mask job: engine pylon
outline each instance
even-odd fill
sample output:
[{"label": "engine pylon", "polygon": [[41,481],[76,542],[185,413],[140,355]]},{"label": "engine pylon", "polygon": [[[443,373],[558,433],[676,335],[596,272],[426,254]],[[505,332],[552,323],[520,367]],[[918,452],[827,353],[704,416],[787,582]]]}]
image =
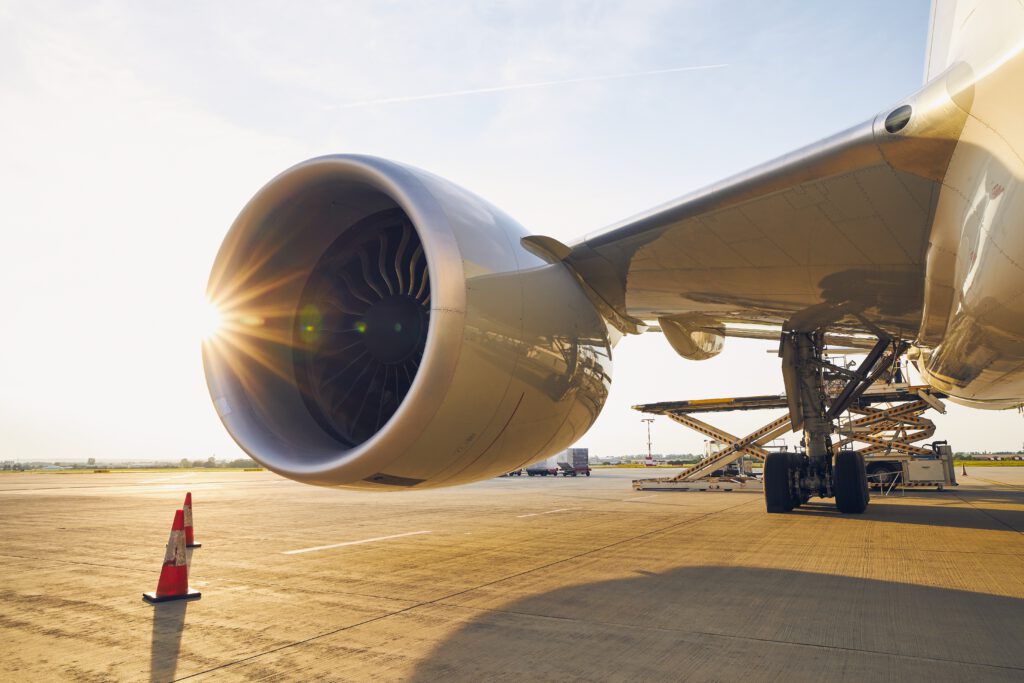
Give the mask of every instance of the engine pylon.
[{"label": "engine pylon", "polygon": [[143,599],[152,604],[176,600],[189,600],[201,598],[202,593],[189,589],[187,555],[184,532],[184,512],[180,508],[175,514],[156,591],[143,594]]}]

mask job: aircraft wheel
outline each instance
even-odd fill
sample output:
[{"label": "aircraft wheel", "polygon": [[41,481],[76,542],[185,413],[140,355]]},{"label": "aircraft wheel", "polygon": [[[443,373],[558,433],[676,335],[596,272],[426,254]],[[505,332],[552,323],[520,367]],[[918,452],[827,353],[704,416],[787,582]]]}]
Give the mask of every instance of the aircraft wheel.
[{"label": "aircraft wheel", "polygon": [[847,514],[860,514],[866,510],[869,498],[869,493],[863,456],[859,453],[852,451],[841,451],[836,457],[833,475],[836,504],[840,512]]},{"label": "aircraft wheel", "polygon": [[791,452],[789,462],[789,470],[788,474],[791,481],[791,497],[794,509],[799,507],[808,501],[810,496],[799,490],[799,487],[792,481],[800,470],[803,460],[803,456]]},{"label": "aircraft wheel", "polygon": [[781,513],[791,511],[794,507],[794,502],[791,490],[791,467],[788,453],[770,453],[765,461],[763,480],[767,513]]},{"label": "aircraft wheel", "polygon": [[858,454],[859,461],[860,485],[861,492],[864,500],[864,508],[866,509],[870,500],[870,483],[867,477],[866,469],[863,455]]}]

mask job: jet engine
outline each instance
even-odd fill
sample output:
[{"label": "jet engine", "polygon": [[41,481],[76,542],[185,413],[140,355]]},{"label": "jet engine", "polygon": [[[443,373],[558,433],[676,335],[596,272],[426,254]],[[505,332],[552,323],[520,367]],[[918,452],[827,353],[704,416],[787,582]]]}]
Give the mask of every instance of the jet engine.
[{"label": "jet engine", "polygon": [[377,490],[450,485],[498,475],[557,452],[576,441],[594,422],[607,397],[616,331],[608,326],[570,271],[562,263],[547,263],[522,247],[523,228],[498,209],[469,192],[427,172],[378,158],[340,155],[315,158],[292,167],[265,185],[240,213],[221,246],[210,277],[207,295],[222,317],[220,330],[203,344],[204,367],[214,405],[231,436],[252,458],[279,474],[307,483]]}]

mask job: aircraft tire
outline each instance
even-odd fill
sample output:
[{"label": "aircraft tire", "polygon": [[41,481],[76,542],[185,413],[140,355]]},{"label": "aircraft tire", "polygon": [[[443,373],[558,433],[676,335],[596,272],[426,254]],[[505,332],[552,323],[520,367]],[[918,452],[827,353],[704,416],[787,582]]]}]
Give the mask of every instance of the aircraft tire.
[{"label": "aircraft tire", "polygon": [[788,453],[770,453],[765,461],[763,480],[767,513],[781,513],[793,511],[794,501],[791,492],[790,480],[791,468]]},{"label": "aircraft tire", "polygon": [[841,451],[836,455],[835,465],[833,469],[833,478],[836,504],[840,512],[847,514],[861,514],[866,510],[869,499],[869,493],[863,456],[859,453],[852,451]]}]

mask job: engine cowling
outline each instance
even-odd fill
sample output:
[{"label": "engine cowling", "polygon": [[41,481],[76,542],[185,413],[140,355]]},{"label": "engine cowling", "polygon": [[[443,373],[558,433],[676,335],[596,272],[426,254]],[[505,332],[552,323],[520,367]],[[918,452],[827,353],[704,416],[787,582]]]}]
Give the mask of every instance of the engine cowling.
[{"label": "engine cowling", "polygon": [[307,483],[375,489],[450,485],[490,477],[525,465],[571,445],[592,425],[605,402],[610,381],[612,347],[617,338],[564,265],[546,263],[521,247],[524,228],[484,200],[432,174],[379,158],[341,155],[312,159],[292,167],[265,185],[241,212],[221,246],[210,277],[208,295],[222,315],[221,330],[204,344],[204,366],[211,395],[222,421],[236,442],[254,459],[279,474]]}]

